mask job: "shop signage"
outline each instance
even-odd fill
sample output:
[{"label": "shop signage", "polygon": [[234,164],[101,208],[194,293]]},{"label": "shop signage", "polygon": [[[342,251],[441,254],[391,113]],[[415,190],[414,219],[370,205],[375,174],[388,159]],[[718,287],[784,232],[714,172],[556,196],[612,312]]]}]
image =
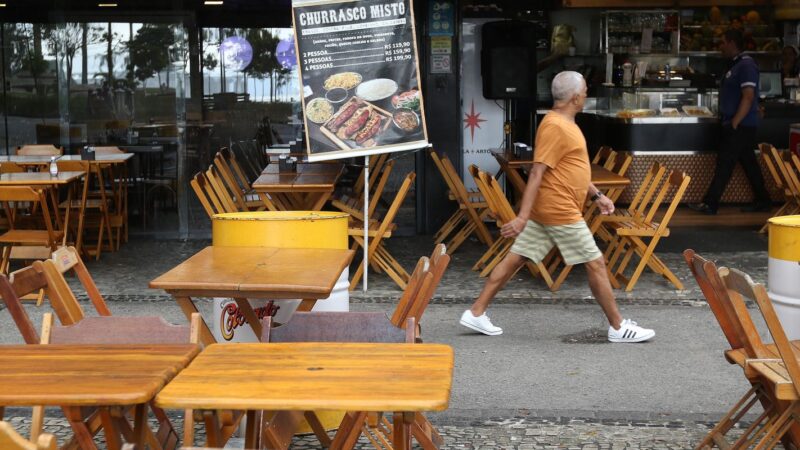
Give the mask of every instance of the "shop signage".
[{"label": "shop signage", "polygon": [[454,6],[452,2],[446,0],[444,1],[429,1],[429,27],[428,34],[431,36],[453,36],[454,32]]},{"label": "shop signage", "polygon": [[293,26],[295,32],[303,102],[306,149],[309,160],[316,161],[414,149],[428,146],[422,97],[419,88],[418,60],[414,24],[412,0],[308,1],[294,0],[293,5]]}]

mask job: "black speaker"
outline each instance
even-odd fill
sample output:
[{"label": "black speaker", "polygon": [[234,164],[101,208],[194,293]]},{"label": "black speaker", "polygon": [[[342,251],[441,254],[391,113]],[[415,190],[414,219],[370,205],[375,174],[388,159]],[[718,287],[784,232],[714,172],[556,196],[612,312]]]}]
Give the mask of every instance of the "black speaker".
[{"label": "black speaker", "polygon": [[536,91],[536,28],[533,23],[521,21],[500,21],[483,24],[482,31],[481,69],[483,85],[483,96],[488,99],[518,99],[535,97]]}]

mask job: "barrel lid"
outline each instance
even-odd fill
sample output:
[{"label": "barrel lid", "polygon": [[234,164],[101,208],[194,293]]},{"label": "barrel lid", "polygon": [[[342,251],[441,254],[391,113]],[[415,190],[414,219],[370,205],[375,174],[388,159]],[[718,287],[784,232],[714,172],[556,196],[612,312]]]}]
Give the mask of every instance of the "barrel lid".
[{"label": "barrel lid", "polygon": [[291,221],[314,220],[325,220],[346,218],[350,216],[346,213],[340,212],[314,211],[255,211],[251,212],[240,212],[216,214],[212,217],[212,220],[235,221]]},{"label": "barrel lid", "polygon": [[768,223],[778,226],[791,227],[795,227],[800,228],[800,215],[791,215],[787,216],[783,216],[775,217],[768,219]]}]

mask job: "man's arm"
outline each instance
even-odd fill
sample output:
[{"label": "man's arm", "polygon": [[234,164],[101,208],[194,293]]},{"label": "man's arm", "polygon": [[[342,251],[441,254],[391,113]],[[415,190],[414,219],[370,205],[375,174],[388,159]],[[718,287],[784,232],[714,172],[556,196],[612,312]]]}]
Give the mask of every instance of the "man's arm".
[{"label": "man's arm", "polygon": [[522,199],[518,215],[511,221],[503,225],[501,229],[501,234],[503,237],[512,238],[520,234],[524,229],[529,218],[530,212],[534,204],[543,175],[548,168],[548,166],[542,163],[533,163]]},{"label": "man's arm", "polygon": [[588,196],[591,198],[598,194],[600,194],[598,198],[595,200],[602,214],[608,215],[614,212],[615,208],[614,203],[609,198],[604,195],[591,183],[590,183],[588,191]]},{"label": "man's arm", "polygon": [[752,86],[747,86],[742,89],[742,97],[740,102],[736,113],[732,119],[731,123],[732,129],[737,129],[739,125],[749,112],[752,106],[753,102],[755,98],[755,90]]}]

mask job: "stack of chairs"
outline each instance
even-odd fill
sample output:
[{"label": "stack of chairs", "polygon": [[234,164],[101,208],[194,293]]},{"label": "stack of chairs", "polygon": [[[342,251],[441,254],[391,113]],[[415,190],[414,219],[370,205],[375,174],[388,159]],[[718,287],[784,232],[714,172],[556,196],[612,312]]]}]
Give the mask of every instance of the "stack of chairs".
[{"label": "stack of chairs", "polygon": [[[787,150],[779,150],[769,144],[763,143],[759,145],[762,160],[767,168],[775,183],[778,188],[784,195],[784,203],[772,216],[792,215],[800,212],[800,159],[794,154]],[[767,232],[768,224],[765,224],[760,231],[762,233]]]}]

